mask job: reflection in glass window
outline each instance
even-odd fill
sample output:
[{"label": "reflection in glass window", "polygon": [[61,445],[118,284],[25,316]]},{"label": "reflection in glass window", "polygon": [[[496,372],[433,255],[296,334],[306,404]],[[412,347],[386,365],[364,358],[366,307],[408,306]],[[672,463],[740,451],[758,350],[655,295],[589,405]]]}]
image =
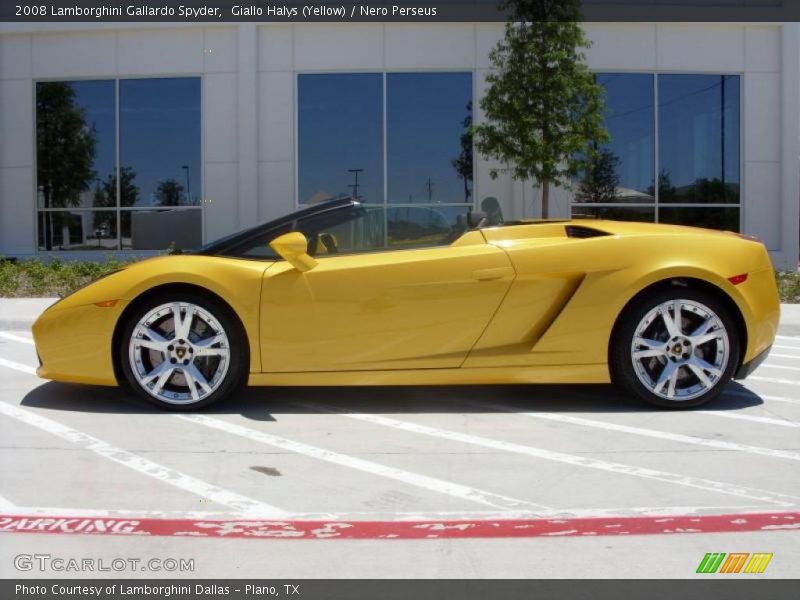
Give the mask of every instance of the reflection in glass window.
[{"label": "reflection in glass window", "polygon": [[387,153],[388,203],[472,203],[473,169],[473,141],[469,130],[472,124],[472,73],[391,73],[386,75],[387,101]]},{"label": "reflection in glass window", "polygon": [[649,203],[655,200],[653,186],[655,165],[654,76],[645,74],[600,74],[596,77],[606,90],[606,104],[605,123],[611,138],[610,142],[598,149],[599,154],[592,167],[582,174],[576,188],[575,202],[608,203],[630,202],[635,203]]},{"label": "reflection in glass window", "polygon": [[418,247],[430,247],[449,244],[459,238],[467,229],[467,211],[463,208],[455,207],[427,206],[414,206],[412,207],[390,207],[387,211],[388,244],[390,249],[400,249]]},{"label": "reflection in glass window", "polygon": [[38,82],[36,89],[37,178],[38,206],[44,208],[106,207],[115,205],[115,190],[107,185],[115,170],[115,81],[87,81],[83,82]]},{"label": "reflection in glass window", "polygon": [[101,211],[79,210],[77,211],[40,211],[38,215],[38,247],[39,251],[60,250],[83,250],[110,251],[118,249],[117,234],[117,211]]},{"label": "reflection in glass window", "polygon": [[659,109],[660,201],[670,203],[738,203],[740,190],[740,81],[737,75],[661,75],[659,79]]},{"label": "reflection in glass window", "polygon": [[692,226],[729,231],[739,231],[740,211],[738,207],[661,207],[659,213],[659,221],[663,223]]},{"label": "reflection in glass window", "polygon": [[579,219],[600,219],[630,221],[647,222],[653,222],[655,219],[655,209],[652,207],[618,206],[609,207],[597,206],[573,205],[572,210],[572,218]]},{"label": "reflection in glass window", "polygon": [[[36,83],[38,250],[100,250],[141,249],[164,250],[172,243],[184,248],[198,246],[201,242],[201,145],[200,78],[175,78],[171,79],[149,79]],[[160,234],[137,235],[136,218],[119,207],[186,206],[196,206],[194,213],[184,212],[179,223],[168,223],[165,216],[158,226],[164,228]],[[121,154],[121,164],[117,164],[117,145]],[[119,118],[120,140],[115,136]],[[154,229],[156,221],[151,219],[149,227]]]},{"label": "reflection in glass window", "polygon": [[121,80],[119,85],[120,103],[120,158],[121,206],[149,207],[195,205],[199,204],[201,167],[200,82],[199,78],[170,78],[166,79],[139,79]]},{"label": "reflection in glass window", "polygon": [[381,74],[361,73],[357,74],[329,74],[299,75],[297,80],[298,98],[298,196],[300,204],[314,204],[336,196],[352,196],[363,202],[383,202],[383,80]]},{"label": "reflection in glass window", "polygon": [[178,248],[185,249],[192,249],[201,246],[201,215],[199,210],[141,210],[121,211],[121,240],[123,249],[142,250],[162,250],[173,245]]}]

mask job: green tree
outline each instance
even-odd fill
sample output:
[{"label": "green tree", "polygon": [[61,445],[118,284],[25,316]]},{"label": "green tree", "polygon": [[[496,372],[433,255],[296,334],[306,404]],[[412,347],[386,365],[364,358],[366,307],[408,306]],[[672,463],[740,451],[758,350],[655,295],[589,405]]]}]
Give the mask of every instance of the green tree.
[{"label": "green tree", "polygon": [[[506,164],[515,179],[535,179],[541,188],[542,217],[549,217],[549,194],[551,184],[570,188],[573,180],[594,158],[600,145],[609,139],[603,123],[604,92],[585,63],[585,50],[590,44],[579,24],[581,17],[579,0],[509,0],[500,8],[512,10],[503,38],[490,54],[492,69],[486,78],[488,89],[480,103],[487,121],[474,127],[477,149],[485,155]],[[493,169],[490,176],[497,177],[497,169]]]},{"label": "green tree", "polygon": [[180,206],[184,188],[177,180],[170,178],[160,182],[156,191],[156,196],[159,206]]},{"label": "green tree", "polygon": [[[61,82],[38,83],[36,99],[37,155],[37,184],[47,208],[70,208],[79,206],[81,193],[89,190],[91,183],[96,177],[93,166],[96,149],[96,133],[94,127],[87,123],[85,110],[76,103],[75,91],[71,85]],[[47,251],[52,249],[54,226],[64,225],[50,213],[46,213],[44,237]]]},{"label": "green tree", "polygon": [[472,127],[473,123],[472,112],[472,101],[466,105],[467,114],[462,122],[464,129],[460,137],[460,152],[458,156],[451,161],[451,163],[462,180],[464,185],[465,203],[469,203],[472,195],[473,169],[473,137]]},{"label": "green tree", "polygon": [[599,151],[596,157],[584,171],[583,176],[579,184],[575,197],[575,202],[613,203],[618,200],[619,177],[617,170],[620,160],[612,151],[606,148]]}]

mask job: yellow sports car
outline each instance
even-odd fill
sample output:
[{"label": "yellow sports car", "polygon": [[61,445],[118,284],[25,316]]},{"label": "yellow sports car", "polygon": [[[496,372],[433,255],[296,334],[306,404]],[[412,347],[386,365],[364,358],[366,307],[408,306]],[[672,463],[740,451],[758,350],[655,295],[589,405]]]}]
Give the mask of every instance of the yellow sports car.
[{"label": "yellow sports car", "polygon": [[323,385],[557,383],[616,383],[650,403],[667,408],[693,407],[713,399],[733,377],[743,378],[765,358],[775,337],[779,316],[779,302],[770,259],[762,243],[731,233],[673,226],[609,221],[502,222],[501,215],[469,212],[450,220],[436,207],[387,208],[339,198],[223,239],[193,252],[144,260],[96,281],[50,307],[33,326],[43,379],[111,386],[125,383],[157,406],[178,410],[194,410],[231,395],[240,385]]}]

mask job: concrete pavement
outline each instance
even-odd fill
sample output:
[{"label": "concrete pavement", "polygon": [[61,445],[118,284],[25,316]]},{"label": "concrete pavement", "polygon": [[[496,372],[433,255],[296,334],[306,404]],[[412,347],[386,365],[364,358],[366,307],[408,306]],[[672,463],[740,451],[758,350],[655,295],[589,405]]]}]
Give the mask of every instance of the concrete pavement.
[{"label": "concrete pavement", "polygon": [[[775,554],[762,577],[796,577],[800,553],[797,521],[775,520],[742,532],[758,514],[800,514],[800,392],[800,336],[791,332],[800,311],[788,308],[773,355],[742,385],[732,383],[720,399],[699,411],[663,412],[623,397],[611,386],[507,386],[380,388],[254,388],[204,414],[176,416],[152,409],[121,389],[46,383],[32,375],[36,361],[29,330],[0,330],[0,576],[5,577],[168,577],[692,577],[706,552],[766,552]],[[63,558],[187,558],[196,562],[192,572],[62,573],[15,570],[12,558],[22,553],[44,553]],[[452,536],[452,519],[475,523],[514,518],[554,522],[561,528],[540,537],[461,539]],[[384,526],[438,520],[421,538],[346,539],[337,533],[375,523]],[[309,539],[298,539],[280,523],[315,518],[324,522]],[[700,533],[711,519],[739,514],[726,533]],[[134,531],[145,519],[184,526],[170,534],[158,529]],[[103,532],[114,523],[133,528],[132,535]],[[590,531],[586,524],[610,516],[619,520]],[[637,519],[644,519],[652,534],[636,535]],[[24,528],[49,528],[50,534],[31,535]],[[222,528],[216,537],[203,537],[211,526]],[[690,521],[679,527],[672,524],[678,514]]]}]

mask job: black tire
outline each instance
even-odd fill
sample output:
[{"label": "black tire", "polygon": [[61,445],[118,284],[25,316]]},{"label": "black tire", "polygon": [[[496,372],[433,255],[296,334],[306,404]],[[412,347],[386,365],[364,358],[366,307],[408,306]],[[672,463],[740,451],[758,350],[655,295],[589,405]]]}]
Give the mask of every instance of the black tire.
[{"label": "black tire", "polygon": [[[729,308],[714,295],[703,290],[679,286],[654,292],[636,300],[627,307],[615,329],[609,352],[610,367],[613,382],[632,395],[660,408],[675,409],[688,409],[708,403],[717,397],[731,380],[738,366],[741,347],[738,328]],[[696,397],[675,400],[663,397],[649,388],[639,377],[633,356],[634,337],[637,329],[647,316],[661,304],[676,300],[684,300],[697,303],[707,308],[715,314],[727,334],[728,354],[727,361],[718,378]],[[666,355],[662,358],[650,358],[654,371],[659,367],[653,360],[663,360],[665,367],[670,360],[675,360],[679,375],[687,381],[687,386],[692,382],[691,377],[695,378],[697,384],[703,385],[688,367],[680,368],[682,357]],[[710,349],[706,346],[699,350],[691,346],[692,352],[716,352],[716,344],[723,342],[714,341]],[[696,318],[690,310],[684,320]],[[670,344],[677,338],[666,338],[663,343]],[[652,327],[659,327],[657,321]]]},{"label": "black tire", "polygon": [[[136,304],[133,309],[126,314],[126,321],[123,325],[116,350],[120,366],[129,387],[146,401],[160,408],[172,411],[185,412],[199,410],[229,397],[246,383],[249,370],[249,350],[247,336],[239,319],[228,306],[212,295],[194,291],[183,291],[175,290],[156,294]],[[228,356],[227,369],[216,384],[216,388],[199,399],[178,403],[165,401],[155,396],[144,388],[134,372],[130,352],[130,342],[139,321],[159,306],[175,302],[192,304],[211,315],[221,326],[227,336]],[[197,365],[196,358],[192,358],[191,366]]]}]

